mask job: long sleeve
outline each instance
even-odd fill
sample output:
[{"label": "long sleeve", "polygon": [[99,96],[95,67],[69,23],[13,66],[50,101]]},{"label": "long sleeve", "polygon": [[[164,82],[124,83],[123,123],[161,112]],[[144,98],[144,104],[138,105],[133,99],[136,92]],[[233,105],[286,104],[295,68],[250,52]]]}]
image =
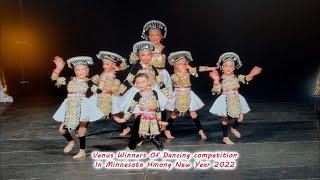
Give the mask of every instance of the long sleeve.
[{"label": "long sleeve", "polygon": [[139,101],[141,97],[140,93],[138,92],[137,92],[134,97],[132,101],[131,102],[130,107],[128,112],[126,112],[124,117],[127,121],[129,119],[134,112],[135,109],[138,104],[139,106]]},{"label": "long sleeve", "polygon": [[157,68],[153,66],[152,65],[153,70],[155,73],[155,78],[156,82],[159,86],[160,89],[162,89],[166,88],[164,83],[165,82],[161,81],[161,77],[160,76]]},{"label": "long sleeve", "polygon": [[248,84],[248,81],[246,80],[246,76],[241,74],[237,76],[238,81],[244,84]]},{"label": "long sleeve", "polygon": [[129,89],[130,88],[133,86],[133,80],[135,76],[142,67],[140,63],[136,63],[131,69],[128,75],[125,80],[121,86],[122,86],[121,88]]},{"label": "long sleeve", "polygon": [[157,101],[158,101],[157,105],[156,112],[157,119],[161,120],[161,111],[159,101],[158,95],[156,91],[154,89],[153,92],[155,96]]},{"label": "long sleeve", "polygon": [[86,83],[88,84],[88,88],[86,92],[86,97],[88,98],[92,96],[93,94],[92,87],[95,86],[97,86],[90,80]]},{"label": "long sleeve", "polygon": [[51,74],[51,81],[55,82],[60,85],[67,85],[67,82],[69,82],[71,78],[69,77],[61,77],[57,74],[54,72]]},{"label": "long sleeve", "polygon": [[188,69],[190,75],[197,77],[198,77],[197,68],[196,67],[192,67]]}]

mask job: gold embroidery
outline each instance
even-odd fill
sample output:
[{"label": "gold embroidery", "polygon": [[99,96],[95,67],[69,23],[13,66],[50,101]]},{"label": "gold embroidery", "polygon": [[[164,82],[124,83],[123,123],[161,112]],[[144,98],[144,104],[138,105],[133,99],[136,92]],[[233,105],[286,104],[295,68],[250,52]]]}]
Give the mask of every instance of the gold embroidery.
[{"label": "gold embroidery", "polygon": [[58,77],[57,82],[57,84],[64,85],[66,85],[66,78],[64,77]]},{"label": "gold embroidery", "polygon": [[134,63],[133,64],[137,62],[138,60],[139,62],[139,57],[137,53],[131,52],[129,58],[130,63]]},{"label": "gold embroidery", "polygon": [[94,85],[91,87],[91,91],[94,93],[96,93],[97,89],[98,91],[98,86]]},{"label": "gold embroidery", "polygon": [[66,105],[67,105],[65,114],[64,123],[70,130],[72,130],[76,129],[79,124],[80,120],[81,106],[81,98],[77,97],[68,97],[67,100]]},{"label": "gold embroidery", "polygon": [[129,66],[124,62],[122,62],[119,67],[120,70],[122,71],[128,68]]},{"label": "gold embroidery", "polygon": [[156,79],[156,83],[160,83],[161,81],[161,77],[159,75],[155,77]]},{"label": "gold embroidery", "polygon": [[54,81],[56,81],[58,77],[59,76],[55,73],[52,73],[51,75],[51,79]]},{"label": "gold embroidery", "polygon": [[126,79],[131,85],[133,80],[134,79],[134,75],[130,73],[129,73]]},{"label": "gold embroidery", "polygon": [[182,113],[187,112],[189,110],[190,102],[190,88],[185,88],[187,89],[177,89],[175,92],[175,100],[177,112],[178,111]]},{"label": "gold embroidery", "polygon": [[[151,94],[150,95],[142,96],[139,101],[140,102],[136,102],[140,109],[140,116],[141,114],[139,129],[139,134],[143,134],[141,135],[147,134],[156,135],[160,134],[157,118],[158,117],[159,119],[159,114],[156,114],[156,110],[158,109],[159,105],[159,103],[155,95]],[[160,117],[161,119],[161,115],[160,113]]]},{"label": "gold embroidery", "polygon": [[112,90],[113,91],[114,91],[120,88],[121,84],[120,80],[116,79],[112,79],[114,80],[110,83],[110,86]]},{"label": "gold embroidery", "polygon": [[[232,76],[227,78],[222,81],[222,88],[223,92],[227,92],[225,95],[226,95],[227,105],[227,112],[230,117],[235,118],[240,117],[238,116],[242,113],[242,109],[239,96],[237,92],[237,91],[240,86],[239,81],[244,82],[245,75],[239,75],[238,78],[236,76]],[[229,92],[227,91],[231,92],[232,93],[227,93]]]},{"label": "gold embroidery", "polygon": [[98,106],[102,113],[106,116],[107,116],[111,113],[112,101],[112,95],[108,93],[102,93],[98,95],[99,103],[98,101]]},{"label": "gold embroidery", "polygon": [[151,64],[157,68],[165,68],[165,63],[166,57],[165,55],[158,52],[159,51],[154,51],[153,54],[151,61]]},{"label": "gold embroidery", "polygon": [[238,81],[244,84],[248,84],[248,82],[246,80],[246,76],[244,75],[238,75]]},{"label": "gold embroidery", "polygon": [[190,75],[185,73],[174,73],[171,77],[172,81],[181,87],[191,87]]},{"label": "gold embroidery", "polygon": [[127,88],[125,85],[121,84],[119,87],[120,92],[121,94],[125,92]]},{"label": "gold embroidery", "polygon": [[237,93],[232,93],[227,95],[227,111],[229,116],[233,118],[238,118],[241,113],[241,106],[239,97]]},{"label": "gold embroidery", "polygon": [[102,93],[98,95],[98,106],[105,116],[107,116],[111,113],[112,107],[112,93],[117,90],[118,90],[120,86],[120,82],[113,73],[102,73],[100,78],[99,85],[99,89],[103,90],[103,92]]},{"label": "gold embroidery", "polygon": [[139,134],[142,135],[148,135],[146,134],[155,135],[159,135],[160,133],[158,124],[157,120],[149,120],[141,119],[140,121],[139,130]]},{"label": "gold embroidery", "polygon": [[68,93],[80,93],[85,94],[88,88],[89,88],[86,82],[80,82],[72,80],[72,81],[69,82],[67,86],[67,89]]},{"label": "gold embroidery", "polygon": [[189,73],[193,75],[196,75],[197,74],[197,70],[195,66],[194,68],[189,68]]},{"label": "gold embroidery", "polygon": [[238,89],[240,86],[238,79],[234,76],[230,77],[227,77],[229,78],[223,80],[222,83],[222,90],[225,91]]}]

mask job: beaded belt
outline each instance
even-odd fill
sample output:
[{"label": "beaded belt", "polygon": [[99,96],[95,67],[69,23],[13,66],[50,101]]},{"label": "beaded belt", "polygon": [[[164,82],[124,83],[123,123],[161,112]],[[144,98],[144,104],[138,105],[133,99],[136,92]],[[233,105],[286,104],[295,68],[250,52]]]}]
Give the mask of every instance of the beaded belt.
[{"label": "beaded belt", "polygon": [[68,97],[83,97],[86,95],[83,93],[81,93],[69,92],[67,96]]},{"label": "beaded belt", "polygon": [[238,90],[237,89],[234,89],[230,90],[225,90],[221,93],[224,95],[233,94],[238,93]]},{"label": "beaded belt", "polygon": [[142,109],[141,110],[139,113],[140,116],[141,114],[141,118],[147,120],[152,120],[156,119],[155,110],[151,109],[150,110]]},{"label": "beaded belt", "polygon": [[189,90],[191,88],[189,87],[175,87],[177,88],[173,88],[178,91],[182,91]]}]

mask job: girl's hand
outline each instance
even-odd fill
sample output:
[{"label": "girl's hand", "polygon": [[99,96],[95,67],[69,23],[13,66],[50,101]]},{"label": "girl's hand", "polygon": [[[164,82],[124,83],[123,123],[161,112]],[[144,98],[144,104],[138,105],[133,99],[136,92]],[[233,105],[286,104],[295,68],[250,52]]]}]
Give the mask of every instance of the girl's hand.
[{"label": "girl's hand", "polygon": [[209,75],[213,80],[215,84],[219,82],[220,78],[220,76],[217,70],[215,69],[213,69],[209,74]]},{"label": "girl's hand", "polygon": [[54,71],[58,73],[59,72],[60,73],[63,69],[66,63],[64,61],[61,57],[57,56],[55,56],[53,60],[54,64],[55,62],[56,67]]},{"label": "girl's hand", "polygon": [[254,66],[250,72],[248,76],[253,78],[255,76],[261,73],[262,69],[261,67],[255,66]]},{"label": "girl's hand", "polygon": [[261,73],[262,70],[263,69],[257,66],[254,66],[250,72],[246,77],[247,82],[248,81],[251,81],[254,77],[255,76]]},{"label": "girl's hand", "polygon": [[55,86],[58,88],[62,87],[61,86],[61,84],[57,82],[56,81]]}]

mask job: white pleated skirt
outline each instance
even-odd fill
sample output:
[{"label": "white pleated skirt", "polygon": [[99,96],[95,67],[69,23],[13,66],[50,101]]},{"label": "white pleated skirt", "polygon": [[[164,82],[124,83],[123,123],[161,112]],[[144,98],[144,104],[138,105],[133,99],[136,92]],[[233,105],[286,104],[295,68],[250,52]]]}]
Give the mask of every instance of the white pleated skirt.
[{"label": "white pleated skirt", "polygon": [[[82,97],[81,102],[81,104],[80,109],[81,107],[80,114],[80,121],[89,122],[97,121],[97,120],[101,119],[104,115],[97,106],[93,100],[94,99],[89,99],[85,97]],[[56,121],[60,122],[64,122],[66,110],[67,108],[67,102],[69,97],[63,101],[63,102],[53,116],[53,119]]]},{"label": "white pleated skirt", "polygon": [[[119,107],[120,102],[121,100],[121,96],[112,95],[111,100],[111,114],[115,114],[120,112]],[[93,95],[89,98],[91,102],[92,100],[97,107],[99,100],[98,102],[99,98],[98,100],[98,94],[94,93],[96,94]]]},{"label": "white pleated skirt", "polygon": [[[211,113],[215,115],[222,116],[227,116],[227,96],[222,94],[217,98],[212,106],[209,111]],[[248,113],[250,110],[249,106],[247,102],[243,96],[239,94],[238,94],[240,101],[241,106],[241,110],[243,114]]]},{"label": "white pleated skirt", "polygon": [[[189,111],[196,111],[202,108],[204,105],[203,101],[193,92],[195,91],[190,90],[190,98]],[[167,105],[167,109],[171,111],[174,111],[176,108],[176,102],[174,98],[173,98],[172,103],[169,104],[171,105]],[[173,96],[174,97],[175,97],[175,91],[174,89]]]}]

